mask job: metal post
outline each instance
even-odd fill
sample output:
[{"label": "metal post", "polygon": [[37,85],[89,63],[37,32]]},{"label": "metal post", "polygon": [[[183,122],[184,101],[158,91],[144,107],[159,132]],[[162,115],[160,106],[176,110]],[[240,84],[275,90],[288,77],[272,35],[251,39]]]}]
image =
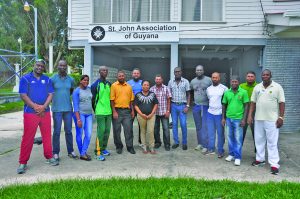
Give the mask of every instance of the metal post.
[{"label": "metal post", "polygon": [[49,73],[53,73],[53,43],[49,43]]},{"label": "metal post", "polygon": [[37,60],[38,56],[38,50],[37,35],[37,16],[38,18],[37,12],[37,8],[33,7],[34,9],[35,22],[34,20],[35,24],[34,30],[35,34],[35,57]]}]

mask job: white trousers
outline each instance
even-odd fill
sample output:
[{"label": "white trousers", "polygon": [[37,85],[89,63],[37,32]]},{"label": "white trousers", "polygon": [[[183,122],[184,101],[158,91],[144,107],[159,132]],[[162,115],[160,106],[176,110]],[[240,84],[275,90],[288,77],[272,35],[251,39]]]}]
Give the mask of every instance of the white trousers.
[{"label": "white trousers", "polygon": [[255,137],[256,153],[256,160],[259,161],[265,161],[265,146],[267,142],[268,157],[268,161],[272,168],[273,167],[279,168],[281,166],[278,164],[280,159],[279,160],[278,146],[279,130],[276,126],[276,122],[267,121],[255,120],[255,133],[254,139]]}]

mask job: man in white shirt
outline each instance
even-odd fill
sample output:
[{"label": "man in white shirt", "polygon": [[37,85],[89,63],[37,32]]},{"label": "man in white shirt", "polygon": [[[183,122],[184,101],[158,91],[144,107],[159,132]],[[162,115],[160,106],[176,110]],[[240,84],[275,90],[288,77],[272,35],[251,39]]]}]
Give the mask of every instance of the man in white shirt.
[{"label": "man in white shirt", "polygon": [[218,158],[222,158],[224,155],[224,148],[223,148],[225,140],[224,133],[224,129],[222,125],[222,97],[224,93],[228,88],[222,84],[220,83],[221,77],[220,79],[220,74],[216,72],[214,72],[211,77],[212,81],[212,85],[207,88],[207,94],[209,101],[209,105],[207,117],[208,135],[208,149],[205,148],[201,151],[206,155],[211,155],[215,154],[215,141],[216,133],[217,131],[218,141],[217,146]]}]

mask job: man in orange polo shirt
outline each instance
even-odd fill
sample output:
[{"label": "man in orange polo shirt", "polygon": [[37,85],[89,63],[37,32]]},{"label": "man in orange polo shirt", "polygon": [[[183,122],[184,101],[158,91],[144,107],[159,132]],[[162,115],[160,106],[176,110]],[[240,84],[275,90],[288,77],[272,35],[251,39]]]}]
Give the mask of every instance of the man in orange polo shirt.
[{"label": "man in orange polo shirt", "polygon": [[123,71],[119,71],[117,75],[117,81],[111,85],[111,91],[110,96],[112,111],[113,109],[113,119],[112,123],[113,125],[113,129],[114,143],[116,147],[116,151],[118,154],[122,154],[123,144],[121,138],[121,125],[123,126],[125,139],[127,150],[130,154],[135,154],[135,151],[133,147],[133,141],[132,124],[131,120],[134,116],[134,111],[132,105],[134,99],[134,95],[132,89],[130,85],[126,83],[125,78],[125,74]]}]

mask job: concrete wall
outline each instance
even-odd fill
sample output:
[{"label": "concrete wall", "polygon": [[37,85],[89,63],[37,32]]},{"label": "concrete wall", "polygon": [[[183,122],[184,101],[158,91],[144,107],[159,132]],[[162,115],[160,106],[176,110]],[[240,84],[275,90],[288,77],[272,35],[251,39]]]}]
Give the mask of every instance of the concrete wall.
[{"label": "concrete wall", "polygon": [[271,70],[273,75],[273,80],[281,84],[285,92],[286,102],[286,106],[284,126],[282,128],[281,132],[300,132],[300,115],[299,117],[300,109],[300,39],[268,39],[267,44],[265,50],[265,64],[264,68],[267,68]]}]

